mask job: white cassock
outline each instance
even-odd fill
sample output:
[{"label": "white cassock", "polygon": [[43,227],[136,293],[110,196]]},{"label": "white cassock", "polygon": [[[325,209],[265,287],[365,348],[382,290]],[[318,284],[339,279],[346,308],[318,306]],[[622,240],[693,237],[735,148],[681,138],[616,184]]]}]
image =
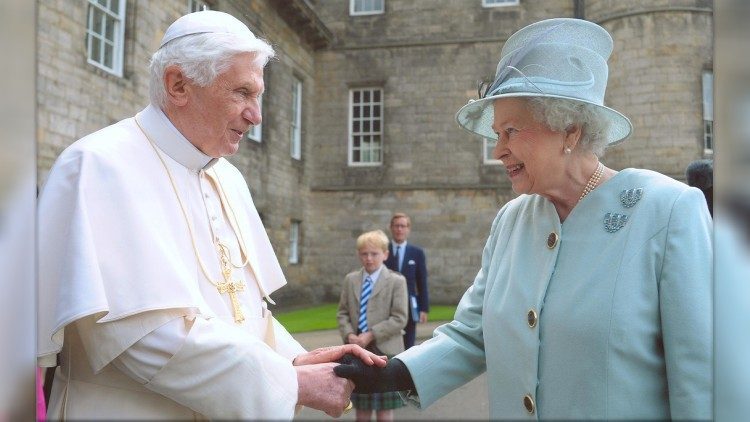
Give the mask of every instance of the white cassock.
[{"label": "white cassock", "polygon": [[[72,144],[58,158],[40,195],[38,217],[39,270],[38,353],[40,366],[54,366],[56,354],[60,353],[47,415],[51,419],[292,419],[297,401],[297,378],[291,361],[304,350],[270,314],[263,299],[286,282],[241,173],[225,159],[210,159],[186,140],[157,107],[149,106],[135,116],[91,134]],[[224,280],[214,237],[227,245],[232,266],[231,280],[244,281],[244,290],[237,294],[245,321],[236,324],[230,295],[219,292],[215,284]],[[244,241],[248,264],[244,266],[239,243]],[[207,279],[196,256],[202,261],[211,281]],[[235,215],[239,234],[231,227]]]}]

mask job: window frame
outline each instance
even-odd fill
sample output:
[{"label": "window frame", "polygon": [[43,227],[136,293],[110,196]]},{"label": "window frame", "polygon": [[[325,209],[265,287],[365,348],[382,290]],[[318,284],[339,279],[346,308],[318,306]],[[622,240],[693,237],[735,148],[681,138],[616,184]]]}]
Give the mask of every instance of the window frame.
[{"label": "window frame", "polygon": [[187,13],[194,13],[200,11],[208,10],[212,10],[212,5],[205,0],[187,0]]},{"label": "window frame", "polygon": [[[381,14],[385,14],[385,0],[350,0],[350,16],[364,16]],[[373,9],[365,11],[356,11],[356,5],[358,1],[361,2],[368,2],[379,1],[381,6],[379,10],[377,9]]]},{"label": "window frame", "polygon": [[485,8],[503,7],[516,6],[520,4],[520,0],[504,0],[503,2],[499,3],[488,3],[488,1],[497,1],[495,0],[482,0],[482,7]]},{"label": "window frame", "polygon": [[494,144],[491,148],[489,143],[496,143],[496,141],[493,141],[485,137],[480,136],[481,139],[483,162],[484,165],[501,165],[503,161],[496,159],[492,158],[492,151],[494,148]]},{"label": "window frame", "polygon": [[[363,86],[359,87],[353,87],[349,89],[348,126],[348,165],[352,167],[369,167],[382,166],[384,155],[384,129],[385,125],[384,118],[384,89],[380,86]],[[379,91],[379,101],[370,101],[366,103],[363,101],[357,104],[364,105],[377,106],[381,109],[378,118],[380,129],[376,131],[371,130],[367,132],[369,136],[379,136],[379,159],[376,161],[361,161],[362,153],[362,146],[359,147],[360,155],[360,161],[354,161],[354,137],[357,136],[354,131],[354,126],[355,118],[353,115],[355,105],[354,100],[354,94],[356,90],[363,94],[367,89],[372,95],[375,91]],[[372,112],[369,118],[371,123],[375,121]],[[361,130],[356,133],[365,133],[365,131]],[[364,117],[360,116],[361,121],[364,122]],[[375,150],[371,148],[370,153]]]},{"label": "window frame", "polygon": [[301,160],[302,154],[301,150],[302,142],[302,106],[303,84],[302,80],[295,76],[292,83],[292,104],[290,128],[290,156],[294,159]]},{"label": "window frame", "polygon": [[703,136],[703,149],[704,155],[712,155],[715,147],[714,143],[715,139],[713,109],[713,95],[714,97],[713,87],[714,77],[713,70],[704,70],[701,74],[703,118],[702,130]]},{"label": "window frame", "polygon": [[293,219],[290,221],[289,240],[289,249],[288,260],[289,264],[299,264],[299,244],[301,228],[301,221]]},{"label": "window frame", "polygon": [[[250,129],[245,133],[246,140],[253,141],[258,143],[262,143],[262,122],[258,125],[252,125]],[[258,98],[259,103],[259,107],[262,115],[263,103],[263,95],[261,94]]]},{"label": "window frame", "polygon": [[[124,58],[125,30],[126,10],[127,0],[114,0],[118,2],[118,10],[116,14],[110,7],[113,0],[91,0],[87,0],[86,29],[86,55],[87,63],[104,71],[119,77],[123,77]],[[104,62],[105,52],[105,46],[111,42],[107,38],[107,27],[109,19],[113,20],[114,29],[112,31],[112,67],[107,67]],[[94,21],[95,9],[103,14],[104,21],[101,27],[102,32],[98,33],[94,31]],[[95,37],[99,42],[99,62],[93,59],[92,48]],[[104,1],[106,6],[100,4],[100,1]]]}]

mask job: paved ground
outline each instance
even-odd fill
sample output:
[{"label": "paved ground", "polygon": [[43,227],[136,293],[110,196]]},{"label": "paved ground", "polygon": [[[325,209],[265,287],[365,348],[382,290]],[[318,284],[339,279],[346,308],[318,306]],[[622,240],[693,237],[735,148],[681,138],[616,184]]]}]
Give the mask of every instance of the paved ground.
[{"label": "paved ground", "polygon": [[[420,410],[410,406],[399,409],[394,412],[394,420],[488,420],[489,416],[486,375],[483,375],[445,396],[426,409]],[[319,347],[342,344],[337,330],[326,330],[293,335],[297,340],[309,350]],[[296,420],[333,420],[328,415],[316,410],[305,408],[297,415]],[[417,344],[429,338],[438,323],[417,324]],[[355,420],[353,411],[338,419],[345,421]]]}]

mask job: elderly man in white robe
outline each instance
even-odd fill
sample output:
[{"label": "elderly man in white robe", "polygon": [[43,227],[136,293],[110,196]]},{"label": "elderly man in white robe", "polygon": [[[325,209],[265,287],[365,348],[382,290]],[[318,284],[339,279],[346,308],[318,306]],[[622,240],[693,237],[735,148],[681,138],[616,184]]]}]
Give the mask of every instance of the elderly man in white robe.
[{"label": "elderly man in white robe", "polygon": [[386,361],[352,344],[306,352],[272,316],[266,306],[271,294],[286,282],[242,176],[224,157],[236,153],[244,132],[261,121],[259,98],[264,89],[263,67],[275,53],[268,43],[255,37],[245,24],[223,12],[207,11],[182,16],[169,27],[151,61],[150,105],[134,116],[85,137],[64,150],[53,167],[39,199],[39,289],[38,350],[40,366],[56,367],[48,415],[49,419],[292,419],[297,406],[310,406],[337,417],[345,411],[354,384],[333,374],[334,362],[349,352],[372,364],[384,366]]}]

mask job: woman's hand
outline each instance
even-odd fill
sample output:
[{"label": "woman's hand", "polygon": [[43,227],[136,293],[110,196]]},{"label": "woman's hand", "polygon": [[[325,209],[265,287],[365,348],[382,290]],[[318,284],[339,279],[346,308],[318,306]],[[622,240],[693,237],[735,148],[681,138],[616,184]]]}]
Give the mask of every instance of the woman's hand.
[{"label": "woman's hand", "polygon": [[407,367],[399,359],[391,359],[385,367],[368,366],[354,356],[346,356],[340,360],[341,365],[334,367],[334,373],[340,377],[348,378],[355,383],[354,393],[376,393],[393,391],[416,390]]}]

